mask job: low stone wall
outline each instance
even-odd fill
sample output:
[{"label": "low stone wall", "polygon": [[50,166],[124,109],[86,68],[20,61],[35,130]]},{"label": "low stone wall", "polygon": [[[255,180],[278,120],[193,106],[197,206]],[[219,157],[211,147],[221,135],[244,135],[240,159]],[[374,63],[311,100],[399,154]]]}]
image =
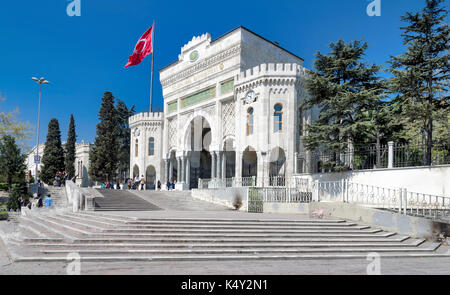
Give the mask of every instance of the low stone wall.
[{"label": "low stone wall", "polygon": [[225,206],[230,208],[234,208],[233,204],[236,198],[240,198],[242,202],[242,207],[238,210],[243,211],[247,211],[248,205],[248,188],[244,187],[238,187],[234,188],[228,188],[206,189],[191,189],[191,196],[195,199],[206,201],[211,203]]},{"label": "low stone wall", "polygon": [[296,177],[313,181],[336,181],[347,180],[354,183],[365,184],[387,188],[406,188],[408,191],[427,194],[450,197],[450,165],[443,165],[441,166],[415,167],[383,169],[341,172],[339,173],[321,173],[298,175]]},{"label": "low stone wall", "polygon": [[323,210],[323,215],[341,219],[349,220],[379,228],[388,231],[392,231],[404,235],[432,240],[436,239],[439,233],[448,231],[448,226],[425,218],[403,215],[398,213],[351,204],[338,202],[313,202],[309,203],[264,203],[264,213],[290,213],[307,214],[311,215],[314,211]]},{"label": "low stone wall", "polygon": [[66,185],[65,185],[68,202],[72,205],[72,211],[75,212],[82,211],[87,210],[85,211],[90,211],[94,210],[95,204],[95,197],[103,197],[98,191],[92,188],[83,188],[79,187],[71,181],[66,181]]}]

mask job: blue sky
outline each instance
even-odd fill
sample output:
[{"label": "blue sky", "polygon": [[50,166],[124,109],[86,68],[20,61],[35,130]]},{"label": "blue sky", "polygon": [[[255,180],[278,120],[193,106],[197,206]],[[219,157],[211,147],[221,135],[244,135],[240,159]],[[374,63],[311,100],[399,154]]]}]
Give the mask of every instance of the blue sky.
[{"label": "blue sky", "polygon": [[[143,111],[149,107],[149,97],[151,56],[149,56],[138,66],[123,68],[138,38],[156,21],[154,104],[162,106],[162,92],[157,70],[176,60],[182,46],[194,36],[209,32],[214,39],[240,25],[244,26],[270,40],[277,41],[281,46],[303,58],[305,67],[311,68],[316,51],[328,52],[328,44],[342,38],[346,41],[361,39],[368,41],[367,61],[385,64],[390,55],[396,55],[405,51],[400,36],[402,23],[399,18],[408,11],[417,11],[424,6],[425,0],[381,0],[381,17],[369,17],[366,13],[366,7],[372,0],[360,0],[234,1],[202,1],[102,0],[81,0],[81,16],[70,17],[65,13],[69,0],[49,0],[31,1],[1,0],[0,5],[0,92],[7,100],[0,105],[2,110],[11,110],[19,106],[21,120],[37,126],[38,85],[30,78],[43,76],[52,83],[44,86],[41,116],[41,142],[45,140],[49,119],[58,118],[62,133],[62,141],[66,140],[70,113],[74,114],[77,127],[78,141],[94,141],[98,111],[104,91],[110,91],[129,105],[135,104],[138,111]],[[35,135],[28,145],[35,144]]]}]

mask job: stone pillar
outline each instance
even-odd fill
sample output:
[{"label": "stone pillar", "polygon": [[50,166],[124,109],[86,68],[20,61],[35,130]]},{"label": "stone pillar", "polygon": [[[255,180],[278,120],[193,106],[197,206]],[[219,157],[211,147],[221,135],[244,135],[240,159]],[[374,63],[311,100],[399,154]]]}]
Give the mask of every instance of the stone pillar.
[{"label": "stone pillar", "polygon": [[177,159],[177,180],[176,178],[177,184],[180,180],[180,176],[182,175],[181,168],[181,158],[179,157],[175,158]]},{"label": "stone pillar", "polygon": [[173,176],[173,163],[171,159],[168,159],[169,168],[168,175],[168,181],[170,181]]},{"label": "stone pillar", "polygon": [[216,161],[215,152],[212,151],[210,152],[211,156],[211,179],[214,179],[216,176]]},{"label": "stone pillar", "polygon": [[189,154],[186,158],[186,162],[185,175],[186,173],[185,182],[186,182],[188,189],[190,186],[190,159]]},{"label": "stone pillar", "polygon": [[235,177],[236,177],[238,182],[240,182],[242,178],[242,152],[238,151],[236,151],[235,154],[236,157],[235,162]]},{"label": "stone pillar", "polygon": [[394,142],[390,141],[389,143],[388,141],[388,168],[393,168],[394,166]]},{"label": "stone pillar", "polygon": [[222,179],[225,180],[226,178],[226,154],[225,150],[222,154]]},{"label": "stone pillar", "polygon": [[183,183],[185,180],[185,157],[183,156],[180,157],[181,165],[181,171],[179,179],[179,181]]},{"label": "stone pillar", "polygon": [[221,153],[222,152],[218,151],[214,153],[216,153],[216,178],[219,179],[221,178]]},{"label": "stone pillar", "polygon": [[169,160],[167,159],[163,159],[164,163],[164,177],[161,181],[162,183],[162,187],[166,184],[169,178]]}]

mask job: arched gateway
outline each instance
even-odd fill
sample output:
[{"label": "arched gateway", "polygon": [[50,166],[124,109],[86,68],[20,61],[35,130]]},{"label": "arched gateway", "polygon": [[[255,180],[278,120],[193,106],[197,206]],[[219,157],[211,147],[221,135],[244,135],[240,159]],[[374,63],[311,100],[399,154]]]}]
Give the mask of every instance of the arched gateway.
[{"label": "arched gateway", "polygon": [[[149,180],[160,180],[164,190],[168,181],[172,179],[176,182],[175,188],[180,190],[198,187],[198,179],[213,179],[214,184],[242,183],[244,177],[258,180],[256,185],[267,185],[266,178],[270,177],[280,179],[291,176],[295,173],[298,154],[303,152],[302,133],[297,130],[303,123],[311,122],[316,115],[311,110],[298,112],[306,95],[302,85],[305,74],[302,59],[241,26],[212,42],[209,33],[194,38],[182,47],[177,61],[159,70],[163,93],[164,113],[141,113],[130,117],[131,138],[130,165],[139,167],[140,173],[150,173]],[[264,55],[257,54],[254,48],[259,48]],[[224,181],[235,177],[237,182]],[[146,171],[150,165],[156,170]]]}]

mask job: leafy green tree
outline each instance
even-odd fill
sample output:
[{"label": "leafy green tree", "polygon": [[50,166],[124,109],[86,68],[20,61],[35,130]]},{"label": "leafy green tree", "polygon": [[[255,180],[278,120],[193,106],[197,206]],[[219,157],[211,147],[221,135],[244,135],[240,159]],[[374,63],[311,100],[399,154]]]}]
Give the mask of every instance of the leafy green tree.
[{"label": "leafy green tree", "polygon": [[[5,112],[0,110],[0,137],[7,135],[13,136],[17,141],[23,141],[28,140],[33,133],[30,129],[33,128],[27,123],[21,123],[17,117],[19,113],[18,107],[14,111],[10,112]],[[0,95],[0,102],[2,102],[6,99]]]},{"label": "leafy green tree", "polygon": [[69,179],[73,178],[75,175],[75,165],[76,141],[76,137],[75,124],[73,114],[71,114],[69,126],[68,135],[67,141],[65,145],[65,170],[68,174]]},{"label": "leafy green tree", "polygon": [[26,185],[25,172],[26,168],[25,163],[25,155],[22,153],[15,140],[14,137],[6,135],[1,139],[0,148],[0,164],[1,174],[5,181],[8,185],[8,189],[11,190],[14,184],[18,185],[20,192],[25,193],[27,192]]},{"label": "leafy green tree", "polygon": [[89,174],[94,181],[112,180],[115,179],[117,173],[118,161],[119,141],[117,135],[119,131],[117,110],[114,105],[115,98],[111,92],[105,92],[102,98],[102,103],[99,112],[99,122],[96,127],[96,133],[97,135],[95,139],[94,144],[90,152],[90,163]]},{"label": "leafy green tree", "polygon": [[[424,156],[425,165],[431,164],[435,115],[440,114],[443,110],[447,115],[449,111],[448,80],[449,76],[449,26],[446,20],[449,11],[442,6],[443,0],[426,0],[426,5],[420,12],[414,13],[409,12],[400,19],[409,24],[401,28],[404,32],[402,36],[407,49],[405,53],[391,58],[390,62],[392,66],[390,70],[393,76],[390,87],[392,92],[396,95],[393,100],[401,114],[400,118],[408,129],[415,129],[409,135],[421,135],[425,138],[427,150]],[[440,91],[444,95],[437,95]]]},{"label": "leafy green tree", "polygon": [[130,129],[128,121],[129,117],[135,114],[135,107],[134,105],[129,108],[126,105],[122,100],[118,99],[117,100],[116,108],[118,116],[118,142],[119,146],[118,155],[118,165],[119,177],[122,178],[123,174],[128,175],[130,168]]},{"label": "leafy green tree", "polygon": [[330,44],[331,52],[327,55],[317,52],[314,64],[315,71],[309,71],[306,81],[306,85],[309,95],[304,104],[305,108],[318,107],[320,111],[318,120],[307,126],[307,134],[305,138],[305,145],[308,150],[314,150],[325,147],[332,155],[331,163],[336,171],[344,168],[339,155],[346,150],[349,144],[357,145],[367,143],[367,139],[381,141],[383,134],[386,117],[385,104],[381,101],[384,97],[385,86],[378,76],[380,66],[373,64],[368,65],[362,59],[367,48],[367,43],[360,41],[355,41],[348,43],[341,40]]},{"label": "leafy green tree", "polygon": [[50,120],[48,127],[48,131],[43,155],[42,160],[43,168],[42,166],[41,178],[45,183],[49,184],[53,184],[54,179],[57,172],[61,172],[65,170],[64,159],[64,150],[62,146],[61,139],[61,134],[58,120],[54,118]]}]

